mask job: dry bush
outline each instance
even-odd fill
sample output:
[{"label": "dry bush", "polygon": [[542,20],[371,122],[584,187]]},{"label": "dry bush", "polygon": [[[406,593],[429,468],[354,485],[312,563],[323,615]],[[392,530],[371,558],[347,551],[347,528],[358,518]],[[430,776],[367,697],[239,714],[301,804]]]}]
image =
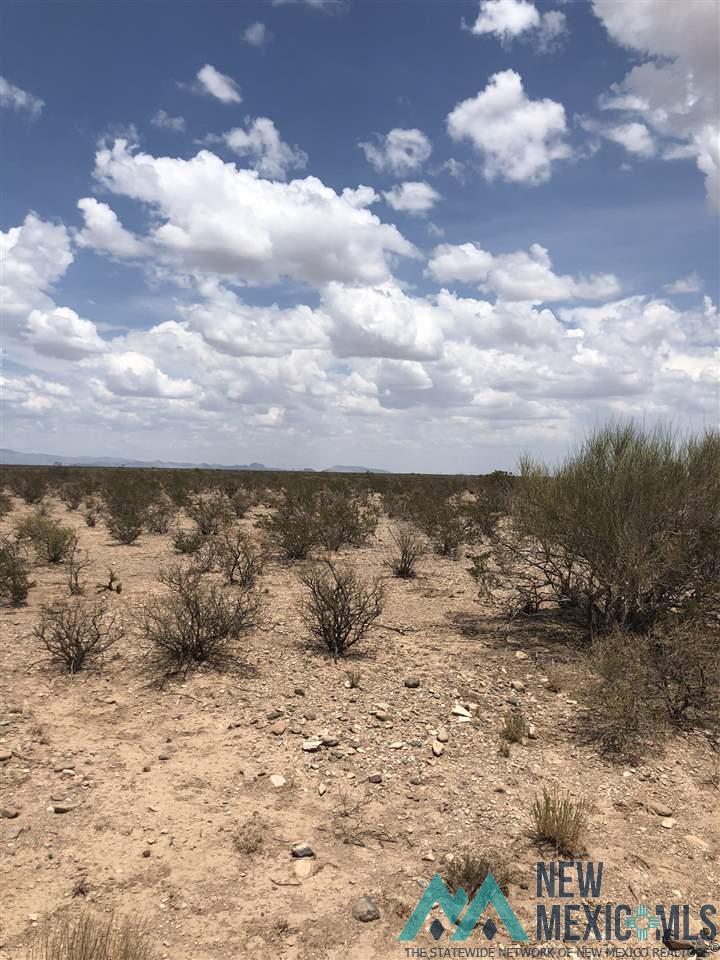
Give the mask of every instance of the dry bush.
[{"label": "dry bush", "polygon": [[166,493],[161,492],[155,499],[151,500],[146,509],[145,514],[145,525],[149,532],[159,534],[164,534],[168,532],[172,522],[177,512],[177,507]]},{"label": "dry bush", "polygon": [[58,496],[68,509],[72,511],[77,510],[83,500],[84,492],[84,487],[80,482],[74,481],[67,481],[60,486],[58,492]]},{"label": "dry bush", "polygon": [[587,826],[587,806],[584,800],[574,801],[569,794],[562,795],[557,787],[552,790],[543,787],[542,796],[536,796],[531,809],[534,836],[537,841],[549,843],[561,854],[571,856],[581,853],[584,848],[584,837]]},{"label": "dry bush", "polygon": [[11,497],[4,493],[0,493],[0,518],[4,517],[11,512],[13,506]]},{"label": "dry bush", "polygon": [[415,520],[428,538],[436,555],[457,559],[461,546],[472,536],[472,526],[469,521],[467,511],[452,498],[440,499],[428,495],[415,508]]},{"label": "dry bush", "polygon": [[112,917],[99,917],[89,912],[85,912],[75,919],[64,917],[54,917],[41,927],[33,938],[30,947],[30,960],[151,960],[151,946],[144,924]]},{"label": "dry bush", "polygon": [[366,497],[352,496],[347,489],[323,491],[315,502],[314,509],[317,516],[318,542],[328,550],[336,551],[345,545],[358,547],[366,543],[376,529],[379,517],[377,508]]},{"label": "dry bush", "polygon": [[84,594],[88,584],[80,578],[82,574],[92,563],[88,551],[81,551],[79,547],[79,540],[75,535],[67,559],[67,579],[69,592],[71,596],[79,596]]},{"label": "dry bush", "polygon": [[202,547],[206,540],[206,536],[198,530],[187,531],[181,530],[177,530],[173,537],[173,547],[179,554],[190,555],[195,553]]},{"label": "dry bush", "polygon": [[107,592],[113,592],[119,594],[122,592],[122,584],[119,580],[118,574],[113,567],[108,567],[108,578],[106,582],[100,582],[96,584],[96,593],[100,594]]},{"label": "dry bush", "polygon": [[353,669],[346,672],[347,682],[347,686],[351,689],[359,689],[362,677],[360,669]]},{"label": "dry bush", "polygon": [[13,493],[24,500],[26,504],[32,505],[39,504],[47,494],[48,488],[47,478],[41,473],[26,468],[21,471],[12,472],[10,485]]},{"label": "dry bush", "polygon": [[500,734],[501,738],[509,743],[520,743],[527,737],[528,731],[528,726],[522,714],[518,710],[509,712],[505,717]]},{"label": "dry bush", "polygon": [[227,496],[219,492],[208,495],[199,495],[193,498],[186,506],[186,511],[190,519],[194,521],[200,534],[206,537],[217,535],[233,521],[233,507]]},{"label": "dry bush", "polygon": [[30,568],[24,553],[22,545],[15,540],[5,537],[0,542],[0,602],[19,605],[25,602],[30,588],[34,585],[29,578]]},{"label": "dry bush", "polygon": [[40,561],[49,564],[59,563],[66,558],[71,549],[75,539],[75,534],[72,528],[62,526],[36,511],[17,523],[15,529],[16,537],[21,540],[28,540],[32,545]]},{"label": "dry bush", "polygon": [[268,828],[266,824],[259,818],[257,814],[253,814],[251,818],[240,825],[236,833],[233,838],[233,845],[236,851],[244,856],[250,856],[259,852],[263,847]]},{"label": "dry bush", "polygon": [[322,564],[298,577],[306,590],[301,611],[303,620],[310,634],[323,645],[335,659],[342,656],[353,646],[364,639],[372,625],[382,612],[384,601],[384,589],[380,580],[366,581],[348,568],[336,564],[326,559]]},{"label": "dry bush", "polygon": [[249,588],[254,587],[264,568],[265,558],[263,551],[256,547],[242,530],[237,529],[232,531],[226,531],[218,540],[216,547],[216,555],[217,561],[227,583],[231,584],[236,583],[243,587]]},{"label": "dry bush", "polygon": [[465,892],[470,900],[478,890],[490,873],[502,891],[507,894],[513,879],[512,874],[507,865],[497,859],[484,856],[468,851],[464,851],[449,862],[444,871],[444,880],[449,889],[455,894],[461,887]]},{"label": "dry bush", "polygon": [[218,538],[211,536],[203,537],[202,542],[197,550],[192,554],[191,569],[199,574],[204,574],[212,572],[216,569],[218,561],[218,552],[219,542]]},{"label": "dry bush", "polygon": [[98,521],[101,517],[103,512],[103,506],[101,501],[96,497],[91,495],[85,499],[82,513],[87,526],[92,528],[96,527]]},{"label": "dry bush", "polygon": [[319,543],[320,532],[314,499],[310,492],[302,487],[298,490],[286,491],[282,500],[271,515],[261,518],[257,526],[266,531],[271,542],[280,549],[285,560],[291,562],[306,559],[313,547]]},{"label": "dry bush", "polygon": [[403,579],[410,579],[416,577],[416,565],[427,553],[426,542],[410,524],[404,524],[391,531],[391,537],[395,545],[396,551],[386,562],[395,577]]},{"label": "dry bush", "polygon": [[40,620],[33,630],[33,635],[48,651],[50,661],[75,674],[89,661],[102,655],[116,643],[122,634],[114,615],[109,612],[105,603],[99,600],[89,603],[77,599],[61,601],[42,607]]},{"label": "dry bush", "polygon": [[141,610],[140,620],[143,631],[151,646],[151,653],[160,666],[171,671],[184,673],[200,664],[222,668],[236,659],[232,650],[234,643],[256,625],[259,615],[259,600],[254,592],[244,589],[229,592],[216,583],[207,584],[202,581],[199,572],[176,566],[162,572],[159,580],[169,588],[169,595],[148,601]]},{"label": "dry bush", "polygon": [[242,488],[238,488],[229,497],[231,505],[237,519],[242,519],[255,503],[255,498],[246,490]]}]

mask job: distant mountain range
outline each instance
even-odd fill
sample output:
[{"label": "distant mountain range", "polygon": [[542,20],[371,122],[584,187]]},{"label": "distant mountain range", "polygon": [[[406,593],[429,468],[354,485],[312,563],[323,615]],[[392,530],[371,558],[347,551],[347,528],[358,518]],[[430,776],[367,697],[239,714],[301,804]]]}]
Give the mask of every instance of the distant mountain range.
[{"label": "distant mountain range", "polygon": [[[128,458],[100,457],[80,457],[58,456],[40,453],[25,453],[5,448],[0,448],[0,464],[11,465],[53,465],[150,468],[165,469],[199,469],[250,471],[265,471],[278,469],[273,467],[268,467],[261,463],[226,465],[222,464],[162,461],[146,461]],[[391,471],[358,466],[334,465],[321,472],[350,473],[364,473],[385,474]],[[311,468],[307,468],[302,472],[316,472]]]}]

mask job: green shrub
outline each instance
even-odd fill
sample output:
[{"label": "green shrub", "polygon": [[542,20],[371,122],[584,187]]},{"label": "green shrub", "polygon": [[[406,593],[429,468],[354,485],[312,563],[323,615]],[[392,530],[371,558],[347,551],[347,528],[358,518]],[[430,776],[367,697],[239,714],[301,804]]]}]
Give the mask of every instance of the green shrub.
[{"label": "green shrub", "polygon": [[266,531],[271,542],[281,550],[284,558],[290,562],[306,559],[312,549],[319,541],[320,533],[313,495],[303,488],[297,491],[286,491],[282,500],[271,515],[261,518],[257,526]]},{"label": "green shrub", "polygon": [[11,475],[11,488],[14,494],[24,500],[26,504],[33,505],[40,503],[47,493],[48,487],[48,482],[46,477],[41,473],[25,467],[22,472],[17,472]]},{"label": "green shrub", "polygon": [[225,527],[229,526],[233,518],[233,508],[228,498],[222,493],[217,492],[206,496],[200,495],[193,498],[186,506],[186,511],[189,517],[195,522],[198,532],[206,537],[218,535]]},{"label": "green shrub", "polygon": [[418,524],[428,538],[436,555],[457,559],[460,549],[471,533],[467,516],[467,512],[451,499],[440,499],[429,497],[418,505],[415,515]]},{"label": "green shrub", "polygon": [[162,491],[156,498],[150,501],[145,511],[145,524],[149,532],[159,534],[163,534],[167,533],[177,512],[177,508],[169,496]]},{"label": "green shrub", "polygon": [[29,566],[20,543],[5,536],[0,542],[0,602],[19,605],[25,602],[30,588],[34,585],[29,578]]},{"label": "green shrub", "polygon": [[391,532],[391,537],[395,546],[395,551],[386,562],[389,566],[394,576],[403,579],[411,579],[415,577],[417,564],[427,553],[426,542],[410,524],[396,526]]},{"label": "green shrub", "polygon": [[341,657],[353,646],[364,639],[373,624],[381,614],[384,603],[384,591],[380,580],[366,581],[349,569],[327,561],[298,577],[306,590],[301,609],[303,620],[311,636],[323,644],[334,659]]},{"label": "green shrub", "polygon": [[196,553],[202,547],[206,540],[206,536],[198,530],[187,531],[177,530],[173,537],[173,546],[177,553],[188,555]]},{"label": "green shrub", "polygon": [[239,530],[225,532],[218,540],[215,551],[216,559],[227,583],[231,584],[236,583],[243,587],[250,588],[254,586],[258,578],[262,573],[265,560],[263,552],[254,545],[243,531]]},{"label": "green shrub", "polygon": [[379,517],[377,509],[367,499],[352,495],[346,490],[331,490],[322,492],[317,498],[313,506],[316,517],[318,542],[329,550],[336,551],[345,545],[360,546],[367,542],[376,529]]},{"label": "green shrub", "polygon": [[61,563],[71,550],[75,537],[74,529],[67,527],[63,527],[48,517],[36,512],[24,518],[16,524],[16,536],[21,540],[29,540],[32,544],[40,561],[50,564]]},{"label": "green shrub", "polygon": [[0,493],[0,518],[4,517],[11,512],[13,506],[11,497],[4,493]]}]

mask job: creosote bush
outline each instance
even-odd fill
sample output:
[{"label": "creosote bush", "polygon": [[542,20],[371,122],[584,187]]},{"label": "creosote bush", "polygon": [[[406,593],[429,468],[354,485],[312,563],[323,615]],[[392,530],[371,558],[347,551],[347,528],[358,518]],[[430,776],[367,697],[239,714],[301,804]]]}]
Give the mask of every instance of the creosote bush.
[{"label": "creosote bush", "polygon": [[75,534],[72,528],[62,526],[48,517],[36,511],[24,518],[16,524],[15,532],[18,539],[30,541],[40,561],[49,564],[59,563],[64,560],[72,548],[75,538]]},{"label": "creosote bush", "polygon": [[146,509],[145,514],[145,524],[149,532],[159,534],[163,534],[167,533],[177,512],[177,508],[169,496],[163,490],[155,499],[151,500]]},{"label": "creosote bush", "polygon": [[12,501],[10,496],[4,493],[0,493],[0,518],[5,516],[11,512],[13,506]]},{"label": "creosote bush", "polygon": [[30,568],[24,553],[22,545],[9,537],[5,537],[0,542],[0,602],[13,605],[20,605],[25,603],[30,588],[34,585],[29,578]]},{"label": "creosote bush", "polygon": [[317,517],[318,542],[328,550],[335,551],[346,545],[358,547],[366,543],[376,529],[379,517],[377,508],[366,497],[350,496],[346,490],[323,491],[317,498],[314,507]]},{"label": "creosote bush", "polygon": [[462,887],[470,901],[478,890],[490,873],[504,894],[508,894],[510,885],[512,881],[512,874],[507,865],[501,861],[468,851],[464,851],[449,862],[444,872],[444,879],[448,887],[454,894]]},{"label": "creosote bush", "polygon": [[33,631],[34,636],[46,649],[52,662],[73,674],[81,670],[89,660],[101,656],[117,642],[122,632],[118,626],[114,615],[110,613],[105,603],[101,601],[86,602],[74,599],[43,606],[39,622]]},{"label": "creosote bush", "polygon": [[177,530],[173,537],[173,547],[179,554],[191,555],[197,552],[203,545],[206,541],[206,536],[198,530],[185,531],[183,530]]},{"label": "creosote bush", "polygon": [[222,668],[237,659],[233,651],[234,644],[258,623],[260,609],[258,596],[248,588],[228,590],[217,583],[204,583],[198,571],[181,567],[176,565],[162,572],[159,580],[170,590],[167,595],[147,602],[142,609],[140,619],[143,631],[150,644],[151,654],[160,666],[171,671],[184,673],[200,664]]},{"label": "creosote bush", "polygon": [[587,826],[587,806],[584,800],[575,801],[569,794],[562,795],[557,787],[552,790],[544,788],[541,796],[536,796],[531,809],[534,837],[538,842],[551,844],[559,853],[569,857],[581,853],[584,848],[584,837]]},{"label": "creosote bush", "polygon": [[253,544],[249,537],[242,530],[236,529],[231,531],[227,531],[219,537],[215,549],[216,560],[228,584],[238,583],[241,587],[250,588],[255,586],[257,580],[262,573],[265,560],[263,552]]},{"label": "creosote bush", "polygon": [[411,579],[415,577],[417,563],[428,553],[425,541],[419,533],[409,524],[403,524],[391,531],[391,537],[395,545],[395,550],[391,557],[386,561],[395,577],[403,579]]},{"label": "creosote bush", "polygon": [[189,517],[195,522],[198,532],[205,537],[218,535],[225,527],[229,526],[232,521],[234,513],[232,505],[227,496],[218,492],[206,496],[200,495],[193,498],[186,506],[186,511]]},{"label": "creosote bush", "polygon": [[298,577],[305,589],[302,605],[302,617],[310,635],[326,647],[327,651],[336,659],[345,655],[350,648],[364,639],[373,624],[381,614],[384,602],[384,589],[380,580],[366,581],[348,568],[327,560]]},{"label": "creosote bush", "polygon": [[81,551],[78,539],[75,535],[67,559],[67,579],[70,595],[75,596],[79,596],[84,594],[88,584],[80,578],[82,574],[92,563],[88,551]]},{"label": "creosote bush", "polygon": [[301,488],[296,491],[286,491],[283,498],[271,515],[261,518],[257,525],[266,532],[272,544],[280,549],[285,560],[291,562],[306,559],[313,547],[320,543],[320,530],[313,496],[308,490]]},{"label": "creosote bush", "polygon": [[76,918],[54,916],[39,928],[30,945],[30,960],[151,960],[150,940],[143,924],[112,917],[100,917],[89,912],[85,912]]}]

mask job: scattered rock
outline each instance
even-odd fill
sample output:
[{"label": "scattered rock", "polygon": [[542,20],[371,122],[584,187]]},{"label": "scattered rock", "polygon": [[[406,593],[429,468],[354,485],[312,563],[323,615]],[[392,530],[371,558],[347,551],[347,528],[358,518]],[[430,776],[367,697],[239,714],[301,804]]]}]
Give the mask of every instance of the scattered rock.
[{"label": "scattered rock", "polygon": [[368,783],[378,784],[382,783],[383,779],[382,774],[378,772],[368,775]]},{"label": "scattered rock", "polygon": [[376,710],[374,715],[376,719],[382,721],[386,721],[389,716],[387,712],[383,710]]},{"label": "scattered rock", "polygon": [[293,846],[291,850],[291,854],[293,858],[297,859],[310,858],[314,858],[316,855],[310,844],[306,842],[302,842]]},{"label": "scattered rock", "polygon": [[401,749],[404,745],[402,741],[395,741],[389,745],[389,749],[394,750],[396,750]]},{"label": "scattered rock", "polygon": [[515,657],[517,660],[521,660],[523,661],[528,660],[528,654],[523,651],[519,650],[515,652]]},{"label": "scattered rock", "polygon": [[471,714],[466,708],[459,704],[456,704],[452,709],[452,715],[457,716],[455,717],[471,718]]},{"label": "scattered rock", "polygon": [[432,751],[435,757],[439,757],[443,755],[445,749],[442,743],[441,743],[436,740],[432,744]]},{"label": "scattered rock", "polygon": [[309,710],[304,712],[304,716],[306,720],[311,721],[313,721],[317,719],[317,714],[313,711]]},{"label": "scattered rock", "polygon": [[673,809],[661,801],[650,800],[648,806],[658,816],[662,818],[672,818]]},{"label": "scattered rock", "polygon": [[0,762],[4,763],[11,759],[12,755],[12,751],[0,750]]},{"label": "scattered rock", "polygon": [[449,738],[448,732],[445,727],[441,727],[438,731],[436,739],[441,743],[447,743]]},{"label": "scattered rock", "polygon": [[339,742],[338,738],[330,736],[323,736],[321,739],[322,745],[328,747],[337,747]]},{"label": "scattered rock", "polygon": [[411,689],[416,689],[420,687],[420,682],[419,678],[415,677],[409,677],[404,680],[404,687]]},{"label": "scattered rock", "polygon": [[322,796],[326,793],[327,789],[327,787],[324,783],[320,783],[318,786],[318,793],[321,797]]},{"label": "scattered rock", "polygon": [[534,724],[530,723],[527,728],[527,735],[528,739],[533,740],[538,740],[538,734],[536,726]]},{"label": "scattered rock", "polygon": [[275,788],[280,788],[286,785],[286,779],[282,775],[274,774],[269,777],[270,784]]},{"label": "scattered rock", "polygon": [[695,847],[695,848],[706,852],[710,851],[711,847],[706,841],[699,837],[691,834],[687,834],[683,838],[689,846]]},{"label": "scattered rock", "polygon": [[676,821],[671,817],[663,817],[660,821],[661,826],[667,829],[672,829],[675,825]]},{"label": "scattered rock", "polygon": [[282,717],[282,711],[275,709],[269,712],[266,716],[268,721],[273,721],[277,720]]},{"label": "scattered rock", "polygon": [[169,752],[163,752],[158,755],[158,759],[161,761],[166,761],[170,759],[171,755]]},{"label": "scattered rock", "polygon": [[73,810],[78,805],[72,802],[66,801],[62,801],[53,803],[53,812],[57,814],[62,814],[67,813]]},{"label": "scattered rock", "polygon": [[309,752],[317,752],[322,745],[322,741],[316,738],[313,738],[308,740],[303,741],[302,747],[304,751]]},{"label": "scattered rock", "polygon": [[272,724],[269,729],[271,734],[276,736],[280,736],[285,733],[288,726],[287,720],[281,719]]},{"label": "scattered rock", "polygon": [[518,692],[521,692],[525,691],[526,687],[523,681],[517,680],[513,680],[510,684],[511,689]]},{"label": "scattered rock", "polygon": [[16,819],[19,815],[19,810],[12,808],[0,808],[0,819]]},{"label": "scattered rock", "polygon": [[356,901],[352,909],[352,914],[355,919],[364,922],[368,922],[380,919],[380,911],[372,899],[368,896],[363,896]]},{"label": "scattered rock", "polygon": [[147,848],[142,851],[142,854],[143,858],[149,858],[151,855],[151,850]]},{"label": "scattered rock", "polygon": [[312,858],[304,858],[297,860],[294,864],[294,872],[296,877],[300,880],[308,879],[315,871],[315,865]]},{"label": "scattered rock", "polygon": [[305,696],[305,692],[304,688],[300,687],[295,687],[294,690],[294,694],[299,697],[303,697]]}]

